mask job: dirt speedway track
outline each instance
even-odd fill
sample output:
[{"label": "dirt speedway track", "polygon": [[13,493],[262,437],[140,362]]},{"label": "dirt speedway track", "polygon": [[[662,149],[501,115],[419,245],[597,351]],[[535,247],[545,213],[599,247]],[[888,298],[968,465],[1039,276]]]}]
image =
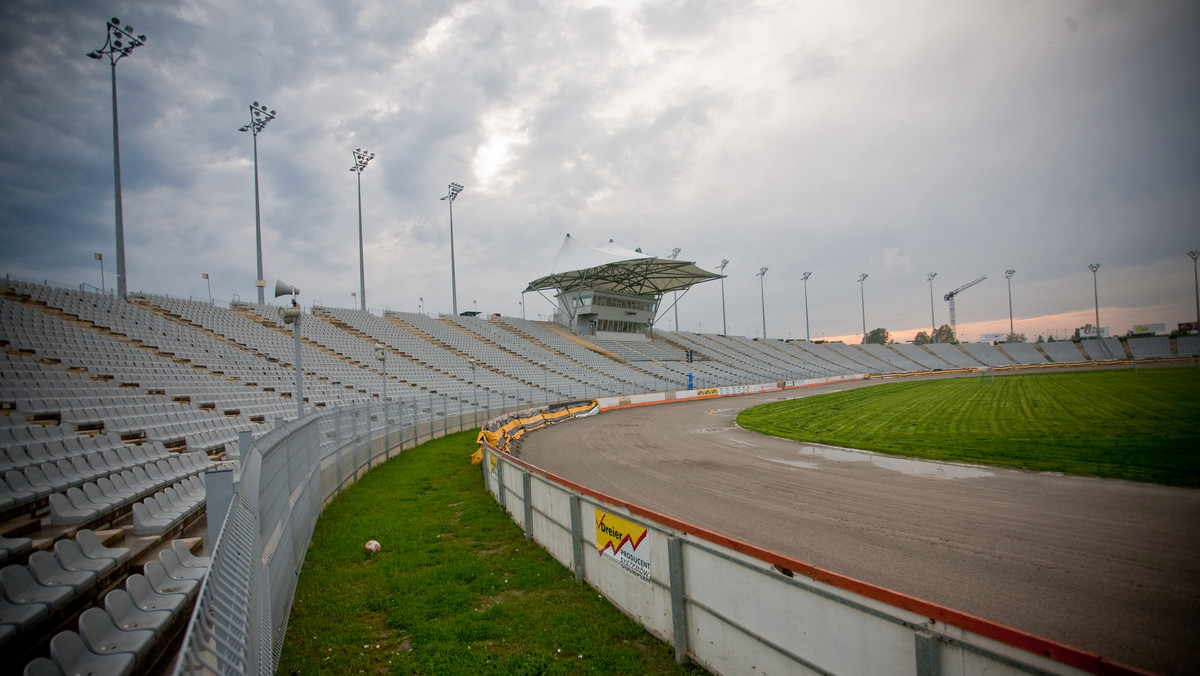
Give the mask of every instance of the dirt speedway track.
[{"label": "dirt speedway track", "polygon": [[1200,660],[1200,491],[976,466],[949,465],[818,447],[764,436],[735,427],[734,413],[752,405],[872,384],[861,382],[781,392],[617,410],[536,431],[522,441],[519,457],[550,472],[593,489],[809,563],[1100,654],[1135,667],[1171,674],[1195,673]]}]

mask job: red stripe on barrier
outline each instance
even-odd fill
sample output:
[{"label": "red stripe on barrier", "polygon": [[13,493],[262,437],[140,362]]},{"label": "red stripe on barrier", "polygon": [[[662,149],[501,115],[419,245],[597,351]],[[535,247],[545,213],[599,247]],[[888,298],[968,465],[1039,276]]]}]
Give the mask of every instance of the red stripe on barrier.
[{"label": "red stripe on barrier", "polygon": [[[1153,676],[1150,672],[1112,661],[1097,654],[1063,644],[1011,627],[835,572],[708,530],[583,486],[504,453],[508,461],[561,486],[606,503],[626,508],[629,512],[670,528],[727,548],[831,586],[951,625],[1022,650],[1043,656],[1063,664],[1103,676]],[[487,446],[493,453],[502,454],[493,447]]]}]

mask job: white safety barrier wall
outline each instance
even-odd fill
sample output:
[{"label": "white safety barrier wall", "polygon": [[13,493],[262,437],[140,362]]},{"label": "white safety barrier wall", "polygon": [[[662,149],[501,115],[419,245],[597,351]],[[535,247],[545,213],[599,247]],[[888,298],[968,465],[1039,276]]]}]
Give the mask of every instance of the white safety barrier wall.
[{"label": "white safety barrier wall", "polygon": [[[536,468],[494,448],[485,447],[482,473],[486,487],[526,534],[575,574],[576,580],[589,584],[658,637],[674,645],[677,660],[688,658],[718,674],[913,674],[919,676],[1029,674],[1140,673],[1087,652],[845,576],[720,535],[591,490]],[[621,397],[602,401],[611,407],[640,405],[683,398],[660,393],[657,398]],[[750,387],[756,392],[811,383],[792,382]]]},{"label": "white safety barrier wall", "polygon": [[213,539],[210,568],[202,586],[176,666],[175,674],[275,674],[300,569],[322,507],[371,469],[419,443],[476,426],[501,411],[463,410],[460,402],[449,403],[445,397],[431,397],[373,406],[315,412],[276,428],[242,450],[241,474],[220,533]]}]

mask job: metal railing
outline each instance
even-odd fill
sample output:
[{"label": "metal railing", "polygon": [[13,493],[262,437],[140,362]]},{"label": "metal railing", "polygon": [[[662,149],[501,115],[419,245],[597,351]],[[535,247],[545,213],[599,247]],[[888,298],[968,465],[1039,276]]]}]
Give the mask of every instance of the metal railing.
[{"label": "metal railing", "polygon": [[425,441],[473,427],[501,411],[463,411],[443,397],[307,413],[303,418],[285,423],[242,448],[240,474],[220,530],[212,539],[210,570],[202,585],[175,668],[175,674],[274,674],[279,659],[298,576],[317,521],[324,505],[372,468]]}]

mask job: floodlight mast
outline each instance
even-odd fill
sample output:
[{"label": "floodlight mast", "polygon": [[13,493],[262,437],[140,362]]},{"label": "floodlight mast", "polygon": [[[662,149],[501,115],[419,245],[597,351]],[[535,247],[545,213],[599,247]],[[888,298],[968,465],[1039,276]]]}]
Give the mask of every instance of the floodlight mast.
[{"label": "floodlight mast", "polygon": [[448,201],[449,209],[450,241],[451,261],[452,293],[452,311],[454,315],[458,315],[457,307],[456,278],[454,254],[453,219],[453,204],[459,193],[463,190],[464,186],[455,182],[450,182],[447,195],[440,198],[440,200]]},{"label": "floodlight mast", "polygon": [[811,336],[809,328],[809,317],[807,293],[807,282],[813,272],[803,272],[802,278],[804,293],[805,308],[806,328],[806,340],[811,342]]},{"label": "floodlight mast", "polygon": [[722,336],[727,336],[726,312],[725,303],[724,280],[723,272],[725,268],[729,263],[728,259],[723,259],[717,269],[723,274],[720,278],[721,286],[722,310]]},{"label": "floodlight mast", "polygon": [[1008,285],[1008,295],[1010,319],[1010,331],[1007,342],[1012,342],[1015,331],[1013,319],[1012,299],[1011,288],[1011,279],[1015,272],[1012,268],[1005,271],[1005,275]]},{"label": "floodlight mast", "polygon": [[259,178],[257,152],[257,135],[264,130],[266,125],[276,117],[276,110],[268,110],[266,106],[256,101],[249,105],[251,115],[249,123],[239,128],[239,132],[252,132],[253,139],[254,157],[255,223],[257,272],[256,285],[259,306],[265,304],[264,291],[266,285],[263,272],[261,230],[261,221],[259,187]]},{"label": "floodlight mast", "polygon": [[[1098,290],[1097,273],[1099,268],[1101,267],[1099,263],[1088,264],[1088,267],[1093,273],[1095,309],[1096,320],[1095,327],[1095,331],[1097,340],[1101,339],[1100,322],[1098,296]],[[1107,353],[1107,348],[1100,340],[1101,349]]]},{"label": "floodlight mast", "polygon": [[122,58],[129,55],[135,48],[145,45],[146,35],[134,35],[132,26],[121,27],[119,19],[114,17],[106,25],[106,42],[100,49],[87,53],[88,58],[99,60],[108,55],[111,68],[111,90],[113,121],[114,174],[116,260],[117,278],[117,296],[123,300],[126,296],[126,274],[123,229],[123,212],[121,190],[116,71],[116,64]]},{"label": "floodlight mast", "polygon": [[953,335],[952,338],[957,340],[956,316],[954,300],[959,293],[987,279],[986,274],[951,291],[944,296],[944,300],[949,301],[949,306],[951,329]]},{"label": "floodlight mast", "polygon": [[861,273],[857,280],[860,285],[860,298],[862,310],[863,342],[865,343],[867,334],[865,318],[865,300],[864,283],[868,276],[866,273]]},{"label": "floodlight mast", "polygon": [[361,186],[361,175],[370,161],[374,158],[376,154],[356,148],[353,152],[355,165],[348,170],[356,173],[358,201],[358,230],[360,250],[360,309],[366,312],[365,289],[365,276],[364,253],[362,217]]},{"label": "floodlight mast", "polygon": [[1200,335],[1200,267],[1197,266],[1197,260],[1200,259],[1200,250],[1191,250],[1187,255],[1193,260],[1194,268],[1194,278],[1196,297],[1197,320],[1195,329]]},{"label": "floodlight mast", "polygon": [[761,267],[759,272],[756,276],[760,277],[760,292],[762,312],[762,317],[763,339],[765,341],[767,337],[765,318],[765,294],[764,281],[765,275],[768,270],[768,267]]},{"label": "floodlight mast", "polygon": [[930,287],[931,315],[931,331],[930,338],[931,342],[936,342],[936,323],[934,305],[934,297],[932,284],[938,273],[934,272],[927,273],[927,281]]}]

